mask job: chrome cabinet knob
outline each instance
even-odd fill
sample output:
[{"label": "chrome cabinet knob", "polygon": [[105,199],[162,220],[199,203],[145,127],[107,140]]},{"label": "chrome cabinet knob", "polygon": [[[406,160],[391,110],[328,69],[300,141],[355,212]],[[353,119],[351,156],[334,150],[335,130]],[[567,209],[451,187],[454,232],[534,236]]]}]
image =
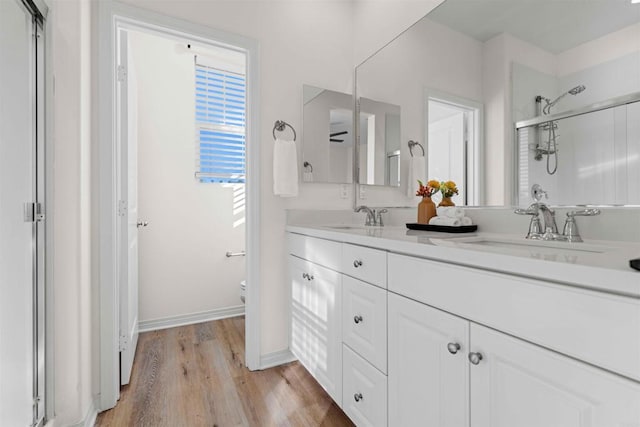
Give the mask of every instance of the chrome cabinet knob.
[{"label": "chrome cabinet knob", "polygon": [[354,395],[354,399],[356,402],[360,402],[363,398],[363,395],[360,393],[355,393]]},{"label": "chrome cabinet knob", "polygon": [[358,315],[354,316],[354,322],[357,324],[361,323],[363,321],[363,317],[361,315]]},{"label": "chrome cabinet knob", "polygon": [[455,354],[459,351],[461,347],[459,343],[458,343],[451,342],[447,344],[447,348],[448,350],[451,354]]},{"label": "chrome cabinet knob", "polygon": [[302,277],[303,279],[307,279],[308,281],[308,277],[309,277],[307,273],[302,273]]},{"label": "chrome cabinet knob", "polygon": [[362,266],[363,264],[364,263],[360,260],[354,260],[353,264],[355,268],[358,268]]},{"label": "chrome cabinet knob", "polygon": [[137,227],[138,228],[143,227],[147,227],[149,223],[147,222],[149,221],[138,221],[136,225]]},{"label": "chrome cabinet knob", "polygon": [[308,281],[312,281],[314,280],[314,276],[313,275],[309,275],[308,273],[307,278]]},{"label": "chrome cabinet knob", "polygon": [[483,358],[482,354],[478,352],[470,352],[468,356],[469,361],[474,365],[478,365]]}]

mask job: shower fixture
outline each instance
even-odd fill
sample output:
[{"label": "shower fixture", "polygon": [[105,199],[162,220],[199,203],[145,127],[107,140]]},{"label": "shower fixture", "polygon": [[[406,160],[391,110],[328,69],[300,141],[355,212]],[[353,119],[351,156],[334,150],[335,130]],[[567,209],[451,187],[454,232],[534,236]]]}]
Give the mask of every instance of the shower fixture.
[{"label": "shower fixture", "polygon": [[[547,141],[541,141],[542,137],[538,135],[538,141],[535,148],[535,160],[540,161],[546,154],[546,169],[548,174],[552,175],[556,173],[558,165],[558,157],[557,153],[558,149],[557,137],[558,123],[555,121],[551,121],[537,126],[548,134]],[[586,85],[578,85],[565,92],[553,100],[540,95],[535,98],[536,104],[537,116],[551,114],[551,108],[555,106],[561,99],[568,95],[576,96],[586,90]],[[552,170],[551,166],[551,156],[554,155],[554,165]],[[542,108],[542,101],[545,101],[546,105]]]}]

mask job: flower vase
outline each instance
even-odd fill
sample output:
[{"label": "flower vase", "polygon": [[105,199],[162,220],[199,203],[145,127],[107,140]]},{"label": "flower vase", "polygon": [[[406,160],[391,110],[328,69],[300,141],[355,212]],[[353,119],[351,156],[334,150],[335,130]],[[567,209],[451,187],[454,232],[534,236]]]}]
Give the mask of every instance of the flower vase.
[{"label": "flower vase", "polygon": [[418,215],[417,222],[421,224],[428,224],[431,218],[436,217],[436,204],[432,201],[431,197],[423,197],[422,201],[418,205]]},{"label": "flower vase", "polygon": [[441,201],[438,205],[438,207],[448,207],[455,206],[455,204],[451,199],[451,197],[443,197]]}]

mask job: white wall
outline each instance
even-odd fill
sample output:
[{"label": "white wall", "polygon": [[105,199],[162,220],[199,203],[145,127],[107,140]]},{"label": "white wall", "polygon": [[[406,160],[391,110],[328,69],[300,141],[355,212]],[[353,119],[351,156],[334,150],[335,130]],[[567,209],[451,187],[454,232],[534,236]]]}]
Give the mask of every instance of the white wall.
[{"label": "white wall", "polygon": [[52,71],[55,83],[52,105],[53,132],[49,141],[53,151],[53,204],[48,207],[53,219],[53,262],[54,323],[55,423],[61,426],[73,425],[83,420],[92,405],[92,312],[90,218],[91,109],[90,18],[90,3],[86,0],[53,1],[49,23],[51,27]]},{"label": "white wall", "polygon": [[272,130],[274,121],[280,119],[292,124],[299,131],[302,125],[302,85],[307,84],[347,93],[352,92],[353,60],[353,25],[351,3],[326,1],[310,2],[286,1],[279,2],[247,1],[174,1],[126,0],[129,4],[218,29],[247,36],[259,40],[261,67],[260,73],[261,85],[260,101],[261,117],[260,143],[262,148],[261,243],[261,313],[261,347],[263,355],[288,348],[288,293],[285,264],[285,208],[313,208],[327,207],[349,209],[352,205],[352,199],[339,199],[340,185],[318,184],[301,184],[299,198],[284,199],[273,196],[272,189]]},{"label": "white wall", "polygon": [[138,187],[139,219],[149,222],[149,227],[139,228],[139,318],[141,322],[241,305],[239,297],[239,285],[245,274],[243,257],[226,258],[225,252],[244,250],[244,185],[201,183],[194,177],[197,146],[195,142],[195,76],[193,55],[177,52],[178,41],[132,31],[129,35],[131,53],[137,81],[138,153]]}]

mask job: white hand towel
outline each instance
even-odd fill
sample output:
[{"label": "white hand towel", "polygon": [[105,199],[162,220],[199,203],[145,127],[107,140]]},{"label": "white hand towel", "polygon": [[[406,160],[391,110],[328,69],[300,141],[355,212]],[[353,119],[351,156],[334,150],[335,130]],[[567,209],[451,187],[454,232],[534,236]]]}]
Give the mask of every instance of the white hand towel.
[{"label": "white hand towel", "polygon": [[458,218],[453,218],[437,216],[430,219],[429,224],[431,225],[446,226],[450,226],[457,227],[461,225],[461,220]]},{"label": "white hand towel", "polygon": [[468,217],[464,216],[461,220],[462,225],[464,226],[468,226],[473,225],[472,219]]},{"label": "white hand towel", "polygon": [[438,207],[437,210],[437,215],[441,217],[453,218],[457,218],[460,219],[464,217],[464,209],[457,207]]},{"label": "white hand towel", "polygon": [[274,146],[273,169],[273,187],[274,195],[285,197],[296,197],[298,194],[298,161],[295,141],[276,139]]},{"label": "white hand towel", "polygon": [[427,181],[426,176],[426,168],[425,157],[423,156],[413,155],[415,156],[410,158],[408,170],[408,175],[407,196],[412,198],[416,196],[419,186],[417,181],[420,180],[426,185]]}]

